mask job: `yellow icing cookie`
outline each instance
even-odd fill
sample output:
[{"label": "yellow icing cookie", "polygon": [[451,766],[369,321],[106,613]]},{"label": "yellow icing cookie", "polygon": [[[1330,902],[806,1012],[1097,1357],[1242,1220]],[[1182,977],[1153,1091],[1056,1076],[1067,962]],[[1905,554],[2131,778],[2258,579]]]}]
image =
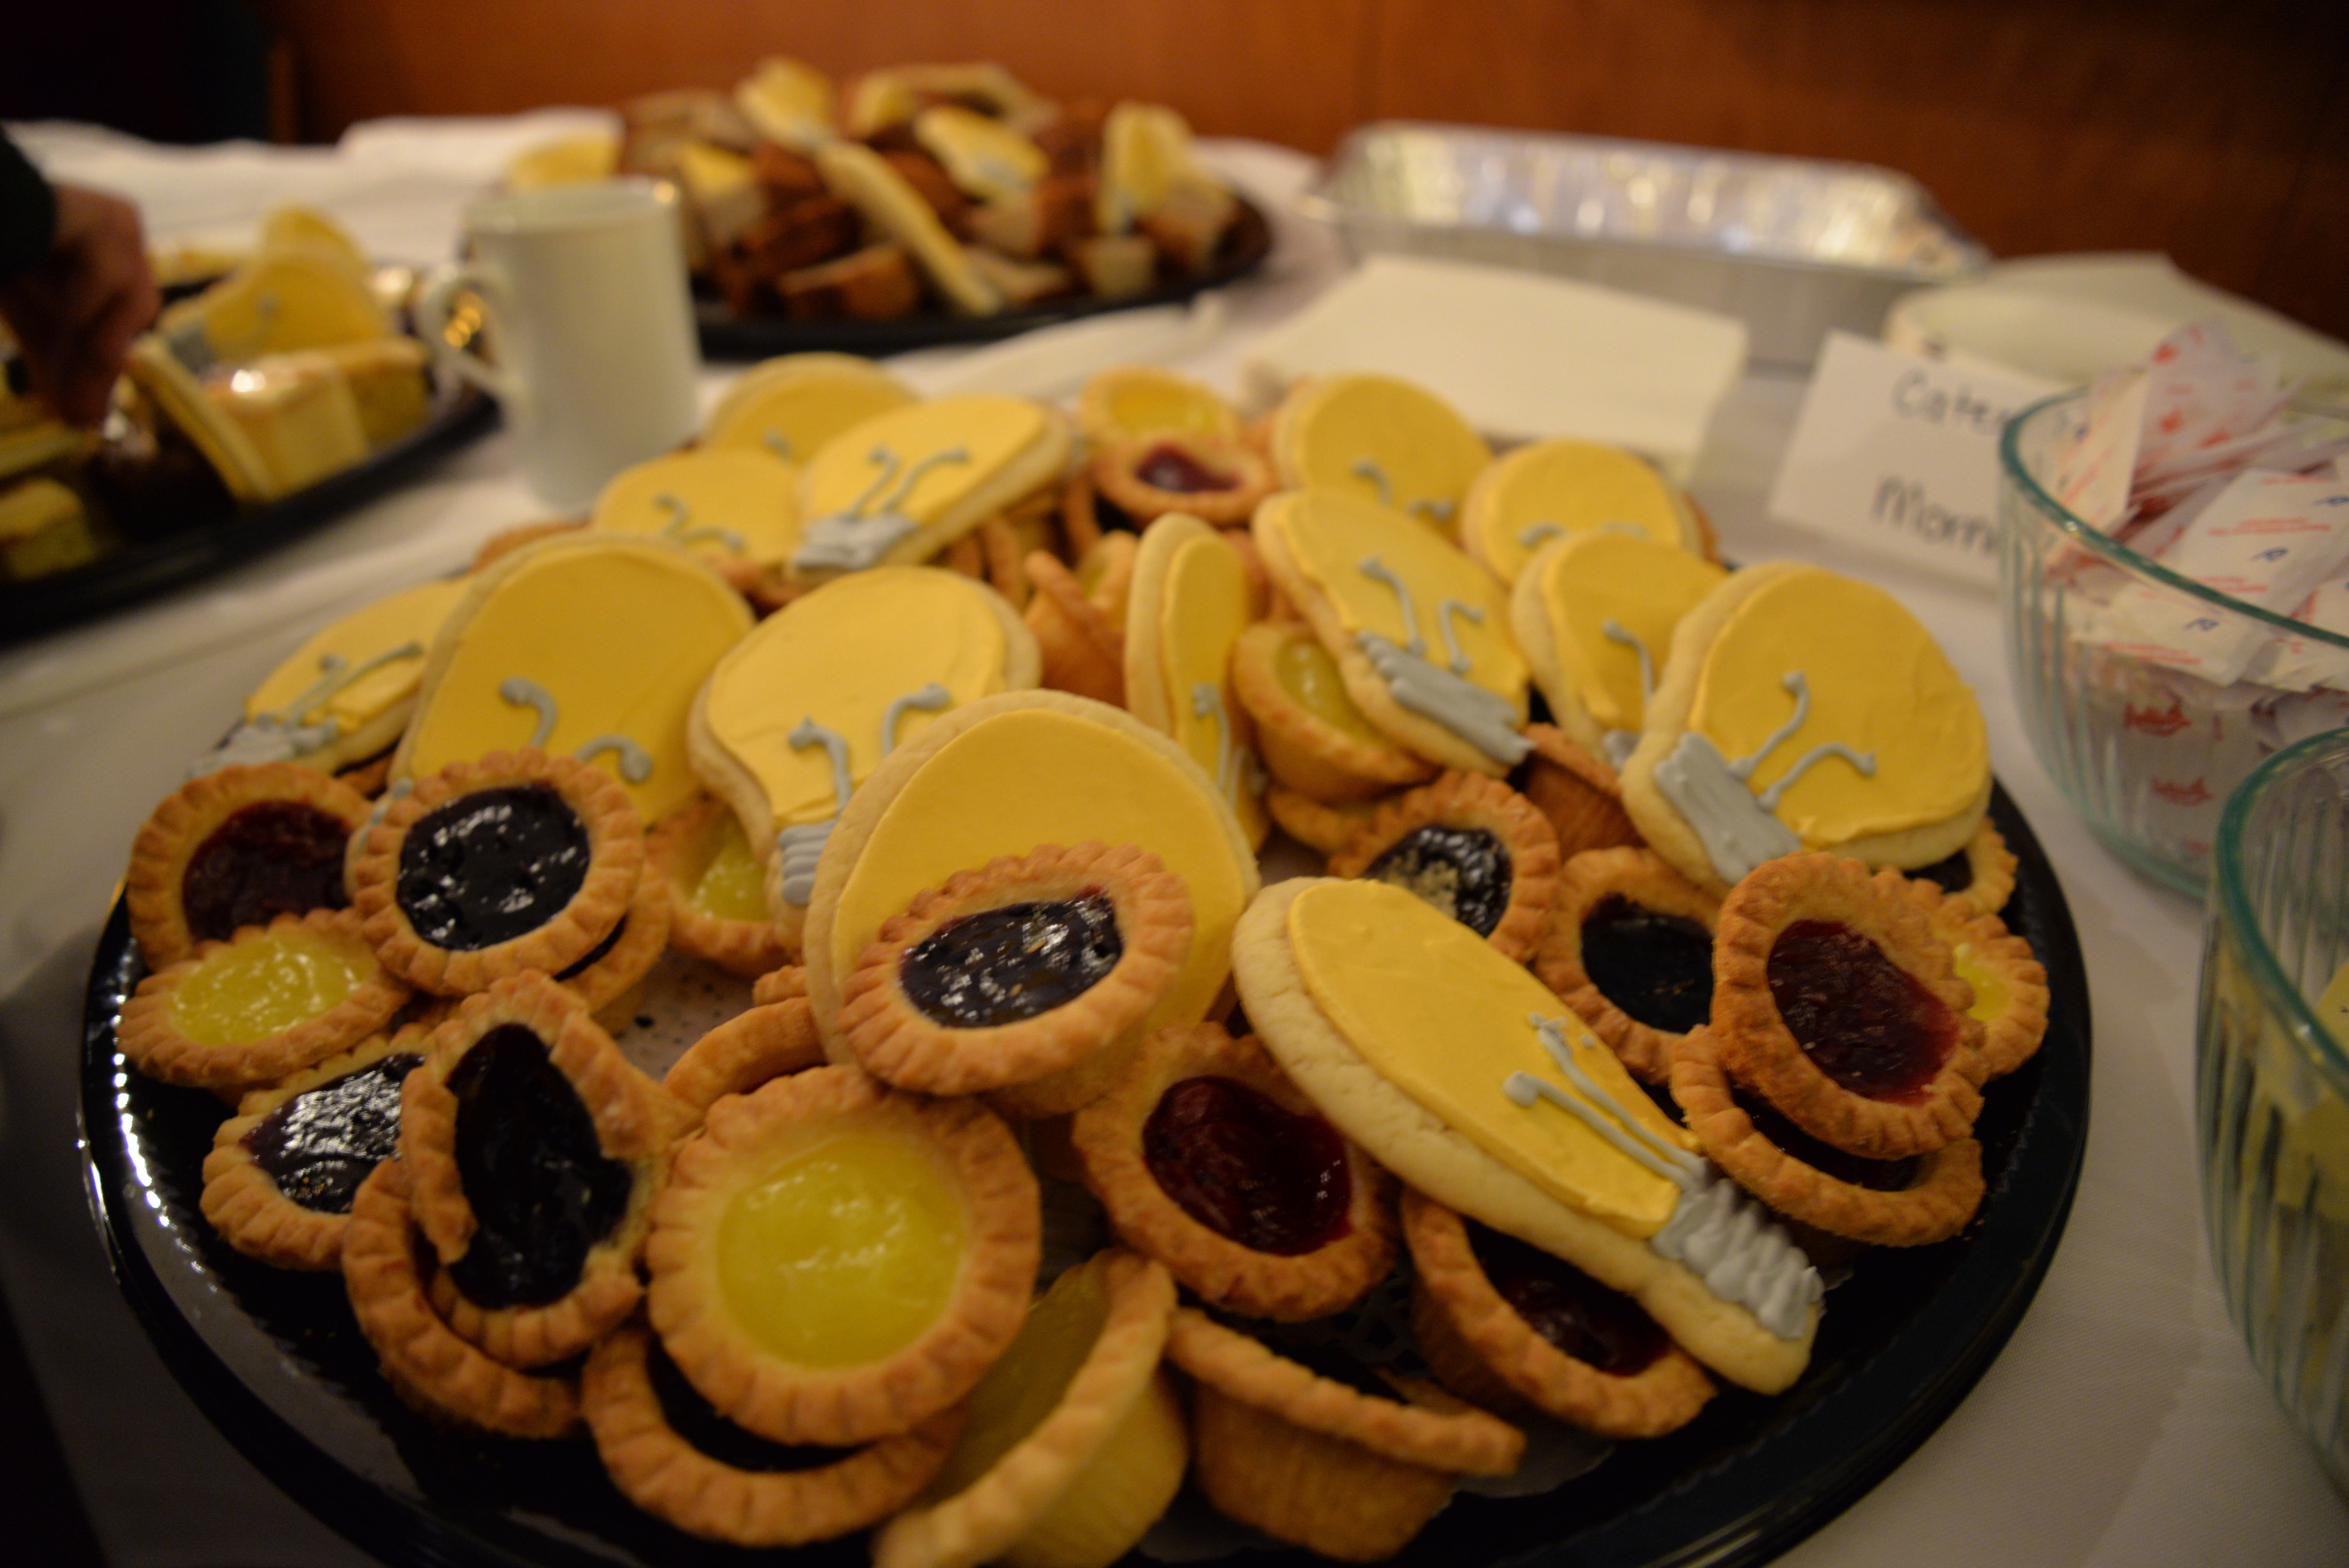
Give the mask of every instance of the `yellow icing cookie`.
[{"label": "yellow icing cookie", "polygon": [[732,806],[765,870],[771,911],[803,911],[824,829],[846,803],[839,793],[843,775],[852,792],[888,754],[946,712],[995,693],[1034,686],[1040,664],[1032,635],[999,595],[980,583],[937,567],[881,567],[827,583],[770,617],[719,659],[693,706],[690,730],[694,768]]},{"label": "yellow icing cookie", "polygon": [[1063,692],[1004,693],[949,712],[887,758],[843,811],[820,861],[807,918],[805,952],[810,996],[835,1059],[844,1059],[836,1024],[843,979],[883,923],[926,889],[1003,855],[1023,855],[1040,845],[1087,841],[1138,845],[1183,879],[1193,903],[1195,936],[1182,969],[1147,1026],[1200,1021],[1213,1006],[1228,975],[1232,924],[1259,882],[1255,859],[1238,823],[1206,773],[1172,741],[1115,708]]},{"label": "yellow icing cookie", "polygon": [[1395,511],[1340,490],[1318,489],[1276,494],[1258,509],[1252,528],[1268,574],[1337,662],[1347,693],[1370,721],[1394,740],[1440,765],[1499,776],[1524,756],[1528,670],[1510,632],[1506,590],[1437,532]]},{"label": "yellow icing cookie", "polygon": [[1231,650],[1242,632],[1260,616],[1261,600],[1240,554],[1207,524],[1178,512],[1161,519],[1142,534],[1128,604],[1123,663],[1127,707],[1139,720],[1172,737],[1216,780],[1252,844],[1261,846],[1269,822],[1262,799],[1264,771],[1253,748],[1253,724],[1234,691]]},{"label": "yellow icing cookie", "polygon": [[642,819],[657,821],[689,800],[700,786],[688,760],[687,719],[695,695],[719,656],[750,630],[751,617],[740,596],[691,553],[665,542],[591,532],[554,536],[502,558],[481,573],[447,620],[429,656],[415,715],[392,762],[393,779],[420,779],[453,763],[527,746],[557,755],[582,755],[618,778]]},{"label": "yellow icing cookie", "polygon": [[799,571],[821,574],[926,561],[991,516],[1059,478],[1071,445],[1067,422],[1055,411],[1030,399],[976,393],[912,404],[872,418],[837,435],[807,461],[801,491],[803,542],[792,559]]},{"label": "yellow icing cookie", "polygon": [[1624,804],[1651,846],[1699,884],[1723,889],[1764,860],[1805,850],[1839,851],[1875,864],[1913,869],[1950,855],[1971,839],[1988,802],[1990,779],[1985,727],[1974,697],[1922,624],[1882,589],[1818,568],[1782,562],[1735,573],[1682,618],[1640,742],[1622,769]]},{"label": "yellow icing cookie", "polygon": [[748,445],[793,463],[803,463],[834,436],[864,420],[917,400],[912,389],[868,359],[844,354],[808,353],[780,356],[761,363],[744,372],[721,397],[707,420],[700,446],[715,449]]},{"label": "yellow icing cookie", "polygon": [[797,496],[799,471],[792,464],[752,447],[698,449],[664,456],[626,469],[608,481],[595,500],[589,523],[594,530],[666,539],[720,566],[768,568],[786,562],[799,542]]},{"label": "yellow icing cookie", "polygon": [[1578,533],[1546,543],[1516,580],[1510,614],[1518,642],[1560,729],[1579,745],[1619,764],[1639,739],[1650,695],[1661,673],[1679,619],[1725,579],[1724,570],[1683,549],[1646,537],[1601,531]]},{"label": "yellow icing cookie", "polygon": [[1470,554],[1506,582],[1514,583],[1532,557],[1548,540],[1600,532],[1626,534],[1704,554],[1702,533],[1677,492],[1647,462],[1626,450],[1601,444],[1560,437],[1519,447],[1486,468],[1468,491],[1462,509],[1461,539]]},{"label": "yellow icing cookie", "polygon": [[1294,488],[1319,486],[1339,489],[1453,531],[1458,509],[1473,482],[1491,460],[1490,449],[1457,412],[1432,393],[1398,378],[1371,374],[1346,374],[1318,378],[1294,390],[1277,411],[1271,453],[1283,484]]}]

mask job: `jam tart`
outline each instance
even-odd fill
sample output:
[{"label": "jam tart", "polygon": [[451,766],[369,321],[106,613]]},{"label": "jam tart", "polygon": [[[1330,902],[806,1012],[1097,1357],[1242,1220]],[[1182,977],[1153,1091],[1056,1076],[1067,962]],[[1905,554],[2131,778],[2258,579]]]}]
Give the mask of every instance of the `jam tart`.
[{"label": "jam tart", "polygon": [[1257,505],[1276,488],[1270,463],[1233,435],[1163,430],[1123,436],[1108,442],[1092,455],[1089,466],[1097,500],[1113,506],[1140,528],[1170,512],[1184,512],[1223,529],[1247,525]]},{"label": "jam tart", "polygon": [[1048,552],[1031,552],[1023,566],[1034,592],[1023,617],[1038,644],[1041,663],[1040,685],[1119,706],[1123,704],[1123,634],[1120,624],[1085,589],[1077,575]]},{"label": "jam tart", "polygon": [[753,981],[791,961],[792,954],[774,925],[764,897],[765,873],[735,813],[720,799],[706,795],[657,824],[647,838],[647,870],[668,889],[670,914],[669,944],[683,953]]},{"label": "jam tart", "polygon": [[804,995],[754,1006],[709,1031],[678,1058],[663,1078],[663,1088],[698,1116],[723,1096],[750,1093],[771,1078],[825,1063],[826,1057],[810,1005]]},{"label": "jam tart", "polygon": [[1062,1114],[1092,1096],[1120,1062],[1092,1063],[1142,1024],[1172,985],[1189,952],[1194,919],[1182,880],[1138,846],[1089,843],[1045,846],[953,876],[884,923],[844,979],[839,1013],[839,1031],[864,1069],[900,1088],[939,1095],[1021,1089],[1021,1115]]},{"label": "jam tart", "polygon": [[1663,1084],[1670,1075],[1672,1047],[1682,1034],[1709,1020],[1713,985],[1713,947],[1721,901],[1643,848],[1619,847],[1583,851],[1568,860],[1559,878],[1551,926],[1534,960],[1535,972],[1644,1083]]},{"label": "jam tart", "polygon": [[685,1381],[648,1328],[632,1322],[599,1341],[588,1356],[580,1386],[583,1411],[607,1474],[631,1502],[689,1533],[752,1547],[788,1547],[830,1539],[877,1523],[911,1501],[937,1473],[965,1420],[960,1408],[949,1408],[904,1433],[857,1449],[792,1448],[772,1444],[726,1421]]},{"label": "jam tart", "polygon": [[1980,913],[1999,914],[2014,891],[2018,861],[1994,823],[1986,813],[1971,839],[1944,861],[1908,872],[1910,878],[1931,882],[1949,893],[1964,901]]},{"label": "jam tart", "polygon": [[754,1005],[764,1006],[810,995],[805,965],[787,965],[771,970],[759,976],[753,985],[752,998]]},{"label": "jam tart", "polygon": [[598,1020],[613,1030],[624,1028],[642,994],[643,981],[667,950],[673,928],[672,908],[667,885],[657,877],[640,876],[624,917],[585,956],[555,975],[554,978],[583,998]]},{"label": "jam tart", "polygon": [[1405,1191],[1402,1220],[1414,1265],[1413,1337],[1439,1379],[1458,1395],[1505,1416],[1537,1411],[1610,1438],[1650,1438],[1676,1429],[1694,1418],[1714,1392],[1709,1377],[1635,1302],[1600,1284],[1572,1265],[1495,1231],[1490,1231],[1420,1194]]},{"label": "jam tart", "polygon": [[1820,852],[1767,861],[1738,882],[1723,903],[1717,931],[1711,1026],[1729,1073],[1808,1134],[1845,1152],[1888,1160],[1924,1153],[1967,1135],[1980,1110],[1987,1065],[1981,1049],[1982,1027],[1964,1012],[1971,997],[1925,914],[1857,861]]},{"label": "jam tart", "polygon": [[1017,1338],[975,1387],[967,1405],[971,1418],[940,1474],[921,1501],[882,1527],[874,1539],[874,1568],[965,1568],[988,1562],[1102,1568],[1123,1558],[1171,1502],[1185,1470],[1188,1444],[1180,1402],[1159,1362],[1176,1300],[1174,1282],[1161,1265],[1115,1248],[1064,1272],[1030,1308]]},{"label": "jam tart", "polygon": [[341,1270],[357,1324],[378,1355],[386,1378],[405,1401],[437,1418],[519,1439],[564,1438],[577,1425],[580,1411],[577,1387],[569,1377],[525,1373],[499,1362],[451,1331],[434,1311],[425,1284],[437,1271],[430,1246],[412,1225],[408,1171],[396,1159],[378,1165],[355,1194],[341,1251]]},{"label": "jam tart", "polygon": [[1533,748],[1511,779],[1548,820],[1558,840],[1560,855],[1569,858],[1587,850],[1641,844],[1640,836],[1623,806],[1614,770],[1553,726],[1537,723],[1527,726],[1524,732]]},{"label": "jam tart", "polygon": [[1157,1030],[1110,1092],[1076,1112],[1069,1131],[1085,1180],[1124,1243],[1164,1264],[1177,1281],[1211,1306],[1247,1315],[1294,1322],[1329,1315],[1351,1305],[1389,1273],[1397,1252],[1392,1179],[1327,1122],[1253,1036],[1236,1040],[1215,1024]]},{"label": "jam tart", "polygon": [[892,1089],[852,1067],[820,1067],[713,1103],[699,1132],[678,1147],[647,1247],[649,1318],[678,1368],[720,1415],[779,1443],[849,1445],[907,1430],[963,1398],[1019,1330],[1041,1253],[1038,1183],[1007,1126],[977,1099],[936,1100]]},{"label": "jam tart", "polygon": [[441,1265],[432,1283],[434,1306],[451,1327],[503,1363],[539,1367],[574,1355],[627,1316],[641,1295],[636,1264],[672,1143],[689,1119],[687,1109],[628,1062],[576,995],[543,975],[525,971],[469,999],[433,1033],[430,1056],[404,1083],[400,1150],[409,1173],[413,1212]]},{"label": "jam tart", "polygon": [[423,1060],[427,1027],[411,1023],[242,1097],[235,1115],[220,1124],[203,1164],[202,1213],[235,1250],[280,1268],[316,1271],[336,1268],[354,1194],[377,1164],[396,1155],[401,1079]]},{"label": "jam tart", "polygon": [[1973,998],[1967,1014],[1983,1026],[1982,1052],[1992,1080],[2013,1071],[2034,1056],[2044,1037],[2050,996],[2044,967],[2036,960],[2027,941],[2011,932],[1996,914],[1982,913],[1967,894],[1945,892],[1932,882],[1887,870],[1876,873],[1927,914],[1936,936],[1949,944],[1956,975],[1972,987]]},{"label": "jam tart", "polygon": [[1549,926],[1559,864],[1556,837],[1543,815],[1506,783],[1478,775],[1449,773],[1386,804],[1329,862],[1330,876],[1371,878],[1402,887],[1483,936],[1498,951],[1518,963],[1530,962]]},{"label": "jam tart", "polygon": [[1322,1373],[1189,1307],[1180,1307],[1168,1337],[1167,1357],[1195,1379],[1194,1471],[1207,1498],[1226,1516],[1323,1555],[1352,1561],[1371,1561],[1398,1552],[1448,1501],[1461,1474],[1505,1476],[1515,1471],[1526,1440],[1519,1429],[1428,1384],[1351,1364],[1330,1366],[1344,1380]]},{"label": "jam tart", "polygon": [[1671,1090],[1709,1157],[1744,1190],[1788,1219],[1836,1236],[1879,1246],[1922,1246],[1954,1237],[1971,1220],[1984,1193],[1981,1144],[1971,1137],[1960,1138],[1920,1156],[1885,1161],[1846,1154],[1811,1139],[1767,1107],[1741,1095],[1723,1067],[1719,1047],[1708,1029],[1698,1028],[1675,1047]]},{"label": "jam tart", "polygon": [[1275,781],[1312,799],[1330,804],[1365,799],[1428,780],[1437,767],[1402,747],[1371,724],[1348,694],[1337,663],[1303,622],[1292,620],[1262,623],[1245,631],[1233,646],[1231,670],[1233,691],[1256,724],[1259,751]]},{"label": "jam tart", "polygon": [[277,914],[347,906],[343,872],[347,842],[368,816],[368,802],[357,790],[317,769],[289,762],[229,766],[191,779],[160,802],[135,838],[123,892],[133,935],[150,969],[159,971],[191,954],[200,941],[226,941],[241,928],[268,924]]},{"label": "jam tart", "polygon": [[526,749],[451,764],[390,803],[356,841],[349,872],[353,901],[388,967],[419,988],[449,996],[476,992],[499,977],[529,969],[555,974],[589,956],[626,914],[643,866],[644,841],[639,819],[621,785],[592,764]]},{"label": "jam tart", "polygon": [[358,1044],[390,1022],[409,995],[408,988],[385,971],[351,912],[314,910],[305,914],[281,913],[265,926],[244,926],[227,942],[202,941],[191,954],[143,979],[123,1008],[115,1031],[121,1055],[148,1076],[181,1086],[232,1091],[270,1083]]},{"label": "jam tart", "polygon": [[1366,801],[1326,804],[1275,783],[1267,788],[1266,809],[1275,823],[1292,838],[1326,858],[1340,852],[1392,797],[1383,797]]}]

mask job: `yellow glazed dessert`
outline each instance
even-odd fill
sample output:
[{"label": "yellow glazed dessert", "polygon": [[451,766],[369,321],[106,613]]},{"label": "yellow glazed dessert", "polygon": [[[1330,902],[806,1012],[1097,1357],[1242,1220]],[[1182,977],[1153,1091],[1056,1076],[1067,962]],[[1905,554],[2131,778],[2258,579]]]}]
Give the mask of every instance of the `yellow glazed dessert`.
[{"label": "yellow glazed dessert", "polygon": [[901,1433],[962,1398],[1017,1331],[1040,1247],[1036,1183],[1007,1128],[974,1100],[931,1101],[889,1090],[852,1068],[819,1068],[773,1080],[749,1096],[722,1098],[711,1107],[700,1133],[680,1148],[647,1244],[651,1321],[680,1371],[721,1415],[773,1442],[844,1445]]},{"label": "yellow glazed dessert", "polygon": [[1278,783],[1309,800],[1330,804],[1370,799],[1433,777],[1436,767],[1390,739],[1366,718],[1347,692],[1336,661],[1302,623],[1275,621],[1250,625],[1234,641],[1230,677],[1237,698],[1254,722],[1263,759]]}]

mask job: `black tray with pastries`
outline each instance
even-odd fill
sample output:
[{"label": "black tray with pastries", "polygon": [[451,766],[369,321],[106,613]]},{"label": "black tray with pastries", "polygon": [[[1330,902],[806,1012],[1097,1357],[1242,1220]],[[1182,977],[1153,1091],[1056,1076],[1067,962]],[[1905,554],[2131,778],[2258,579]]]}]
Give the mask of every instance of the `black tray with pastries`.
[{"label": "black tray with pastries", "polygon": [[20,582],[0,583],[0,646],[73,626],[246,561],[297,538],[396,489],[491,428],[498,418],[494,401],[469,386],[440,396],[421,424],[360,461],[289,496],[149,540],[115,544],[87,564]]},{"label": "black tray with pastries", "polygon": [[696,294],[697,323],[702,353],[710,359],[756,359],[793,353],[824,351],[881,356],[924,347],[996,341],[1041,327],[1102,314],[1185,302],[1251,273],[1263,264],[1272,247],[1272,228],[1261,210],[1241,196],[1238,213],[1209,267],[1137,294],[1112,298],[1075,294],[988,316],[958,315],[935,307],[895,320],[796,320],[781,315],[743,315],[712,294]]},{"label": "black tray with pastries", "polygon": [[[1596,1468],[1539,1496],[1458,1496],[1394,1562],[1420,1565],[1577,1564],[1577,1568],[1687,1568],[1764,1563],[1831,1519],[1898,1466],[1961,1400],[2003,1346],[2037,1290],[2068,1216],[2086,1142],[2090,1058],[2089,993],[2063,890],[2028,825],[2002,790],[1994,793],[1992,815],[2021,864],[2005,918],[2046,965],[2051,996],[2045,1045],[2021,1070],[1990,1086],[1980,1123],[1987,1197],[1966,1233],[1936,1247],[1866,1253],[1833,1288],[1808,1370],[1789,1392],[1773,1398],[1724,1388],[1690,1427],[1655,1441],[1619,1443]],[[436,1428],[393,1395],[352,1319],[338,1274],[287,1274],[239,1255],[215,1236],[198,1212],[202,1161],[226,1108],[208,1094],[160,1086],[131,1070],[115,1048],[114,1020],[142,973],[119,903],[102,935],[88,983],[81,1070],[83,1144],[104,1236],[123,1293],[173,1373],[233,1444],[297,1501],[385,1563],[546,1568],[675,1568],[753,1563],[832,1568],[867,1562],[864,1534],[797,1552],[753,1551],[694,1539],[635,1509],[613,1488],[585,1438],[536,1444]],[[1229,1558],[1250,1568],[1305,1568],[1322,1560],[1294,1551]]]}]

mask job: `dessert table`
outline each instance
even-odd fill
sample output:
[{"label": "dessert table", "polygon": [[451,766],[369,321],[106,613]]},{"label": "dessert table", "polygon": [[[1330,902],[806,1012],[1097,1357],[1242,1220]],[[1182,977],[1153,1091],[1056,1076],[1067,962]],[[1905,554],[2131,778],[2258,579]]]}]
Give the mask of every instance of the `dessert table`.
[{"label": "dessert table", "polygon": [[[1989,593],[1856,557],[1766,519],[1763,504],[1805,391],[1800,377],[1749,374],[1722,406],[1691,484],[1733,560],[1813,559],[1881,583],[1922,617],[1982,700],[1997,774],[2040,836],[2063,883],[2085,956],[2094,1020],[2093,1122],[2070,1223],[2034,1302],[1998,1360],[1940,1429],[1887,1480],[1781,1560],[1795,1568],[1887,1563],[2049,1568],[2215,1563],[2284,1565],[2349,1563],[2349,1514],[2255,1375],[2224,1310],[2203,1242],[2192,1144],[2193,1036],[2200,909],[2134,876],[2086,833],[2032,757],[2004,670],[1995,600]],[[509,437],[493,433],[402,490],[244,566],[92,624],[0,650],[0,1283],[108,1558],[123,1568],[248,1564],[310,1568],[372,1561],[283,1498],[215,1433],[163,1367],[109,1278],[75,1139],[80,1006],[92,952],[137,827],[260,680],[308,632],[367,599],[462,565],[483,538],[542,513],[520,483]],[[26,127],[20,139],[53,176],[111,186],[142,202],[154,238],[235,242],[276,203],[303,201],[336,215],[378,258],[425,265],[451,253],[458,203],[521,148],[580,122],[584,110],[491,120],[370,123],[332,149],[159,149],[84,128]],[[1195,305],[1087,323],[1052,337],[902,356],[891,366],[925,392],[977,387],[1065,397],[1095,364],[1146,357],[1235,392],[1248,343],[1318,294],[1346,265],[1333,234],[1294,212],[1311,165],[1279,148],[1209,142],[1210,160],[1276,217],[1278,245],[1265,272]],[[732,367],[712,366],[702,390],[713,398]]]}]

